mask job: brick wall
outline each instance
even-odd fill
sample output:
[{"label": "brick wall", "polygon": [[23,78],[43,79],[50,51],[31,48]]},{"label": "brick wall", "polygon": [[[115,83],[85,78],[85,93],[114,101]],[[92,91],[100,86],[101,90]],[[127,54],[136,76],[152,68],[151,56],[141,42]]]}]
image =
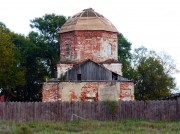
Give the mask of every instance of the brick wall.
[{"label": "brick wall", "polygon": [[61,100],[62,101],[97,101],[114,100],[116,101],[121,100],[125,101],[126,100],[134,100],[134,90],[133,83],[131,82],[60,82],[59,84],[57,83],[44,83],[43,88],[43,102],[49,102]]},{"label": "brick wall", "polygon": [[60,101],[61,99],[61,97],[59,93],[58,92],[58,83],[50,82],[52,83],[45,83],[43,84],[42,93],[42,101],[45,102],[51,102]]}]

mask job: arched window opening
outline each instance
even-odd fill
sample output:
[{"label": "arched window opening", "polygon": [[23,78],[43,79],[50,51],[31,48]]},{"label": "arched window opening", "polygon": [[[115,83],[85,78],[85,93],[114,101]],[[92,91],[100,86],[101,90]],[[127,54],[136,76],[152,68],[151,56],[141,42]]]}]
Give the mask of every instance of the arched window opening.
[{"label": "arched window opening", "polygon": [[112,46],[113,45],[109,44],[107,46],[107,51],[108,55],[112,55]]},{"label": "arched window opening", "polygon": [[68,44],[66,44],[66,55],[70,55],[70,45]]}]

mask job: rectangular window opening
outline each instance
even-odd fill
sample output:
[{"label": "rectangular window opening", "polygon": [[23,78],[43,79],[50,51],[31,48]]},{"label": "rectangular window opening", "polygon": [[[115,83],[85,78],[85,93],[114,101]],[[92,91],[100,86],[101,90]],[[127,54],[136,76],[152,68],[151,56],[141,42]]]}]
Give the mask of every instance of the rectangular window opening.
[{"label": "rectangular window opening", "polygon": [[81,74],[77,74],[77,80],[81,80]]},{"label": "rectangular window opening", "polygon": [[112,72],[112,80],[118,80],[118,74]]}]

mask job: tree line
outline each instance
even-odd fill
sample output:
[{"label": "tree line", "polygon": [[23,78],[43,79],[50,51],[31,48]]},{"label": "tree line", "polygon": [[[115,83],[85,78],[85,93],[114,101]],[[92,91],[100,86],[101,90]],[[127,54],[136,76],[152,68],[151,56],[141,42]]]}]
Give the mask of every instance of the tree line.
[{"label": "tree line", "polygon": [[[49,14],[45,14],[44,16],[32,19],[30,23],[31,30],[27,36],[15,33],[8,29],[4,23],[0,21],[0,94],[5,96],[6,101],[41,101],[42,96],[41,91],[42,87],[42,83],[47,79],[56,77],[56,65],[60,58],[59,36],[58,32],[67,19],[65,16],[61,15]],[[135,85],[135,99],[142,100],[152,99],[156,99],[170,95],[172,91],[176,89],[176,84],[172,75],[178,71],[174,62],[172,58],[168,55],[164,53],[158,55],[156,52],[143,47],[138,48],[133,51],[131,49],[132,43],[125,38],[122,33],[118,33],[118,52],[119,60],[123,65],[122,71],[124,77],[134,81]]]}]

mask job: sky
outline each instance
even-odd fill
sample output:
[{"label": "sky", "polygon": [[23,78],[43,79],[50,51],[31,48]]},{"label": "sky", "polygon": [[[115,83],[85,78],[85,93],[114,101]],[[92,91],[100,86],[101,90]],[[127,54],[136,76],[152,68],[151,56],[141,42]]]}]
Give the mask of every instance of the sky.
[{"label": "sky", "polygon": [[[57,15],[72,16],[77,13],[87,8],[93,8],[97,12],[104,16],[114,24],[118,31],[124,35],[132,44],[132,48],[137,48],[141,46],[145,46],[146,48],[154,50],[157,52],[164,52],[170,55],[175,62],[179,71],[180,69],[180,0],[0,0],[0,21],[4,23],[10,30],[21,34],[28,35],[31,29],[29,25],[31,20],[37,17],[41,17],[46,14],[54,13]],[[176,78],[177,85],[180,89],[180,73],[173,76]]]}]

